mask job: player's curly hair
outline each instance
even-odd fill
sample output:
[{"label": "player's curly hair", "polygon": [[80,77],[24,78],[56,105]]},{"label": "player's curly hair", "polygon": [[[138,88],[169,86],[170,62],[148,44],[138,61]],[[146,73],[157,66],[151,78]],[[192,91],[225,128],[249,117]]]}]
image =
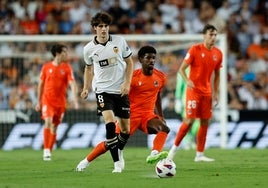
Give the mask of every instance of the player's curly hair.
[{"label": "player's curly hair", "polygon": [[152,53],[157,54],[157,52],[155,48],[151,46],[147,45],[148,46],[144,46],[139,49],[138,54],[138,58],[145,57],[143,56],[147,53]]},{"label": "player's curly hair", "polygon": [[93,18],[92,16],[91,23],[92,27],[97,26],[102,23],[104,23],[108,25],[111,25],[112,21],[112,17],[109,13],[102,11],[103,12],[98,12]]}]

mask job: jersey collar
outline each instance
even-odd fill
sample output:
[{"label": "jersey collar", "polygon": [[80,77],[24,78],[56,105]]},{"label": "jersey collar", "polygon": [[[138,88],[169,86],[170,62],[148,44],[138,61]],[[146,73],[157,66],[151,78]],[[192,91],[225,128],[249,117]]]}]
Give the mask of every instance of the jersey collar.
[{"label": "jersey collar", "polygon": [[112,37],[110,34],[108,40],[104,43],[99,43],[97,40],[97,36],[94,37],[94,43],[95,45],[100,44],[104,46],[106,45],[108,41],[112,41]]}]

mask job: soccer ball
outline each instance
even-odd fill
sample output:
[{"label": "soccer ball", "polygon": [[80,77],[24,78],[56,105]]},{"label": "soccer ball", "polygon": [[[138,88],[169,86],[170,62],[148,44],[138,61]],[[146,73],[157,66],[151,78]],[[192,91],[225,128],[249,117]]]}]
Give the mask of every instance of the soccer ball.
[{"label": "soccer ball", "polygon": [[155,167],[155,171],[158,177],[163,178],[171,177],[175,176],[176,172],[176,165],[173,160],[165,158],[166,159],[163,159],[159,161],[158,162]]}]

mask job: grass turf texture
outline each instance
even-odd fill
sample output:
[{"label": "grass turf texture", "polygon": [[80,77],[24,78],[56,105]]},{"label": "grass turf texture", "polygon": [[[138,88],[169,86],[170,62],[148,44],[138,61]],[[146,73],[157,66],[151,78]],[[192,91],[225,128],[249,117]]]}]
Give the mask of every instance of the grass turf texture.
[{"label": "grass turf texture", "polygon": [[171,178],[158,178],[155,173],[154,168],[155,165],[146,164],[145,160],[150,151],[146,148],[138,148],[126,147],[124,154],[126,162],[126,167],[122,174],[112,174],[113,165],[109,151],[93,162],[83,173],[74,171],[75,168],[79,161],[84,158],[90,149],[62,150],[54,150],[52,161],[42,161],[42,151],[36,151],[28,149],[9,151],[0,151],[0,188],[43,188],[81,188],[85,187],[100,188],[158,188],[181,187],[187,187],[224,188],[228,187],[255,188],[261,188],[268,187],[268,163],[267,159],[268,153],[267,149],[260,150],[256,149],[237,149],[233,150],[209,149],[206,152],[207,155],[216,159],[214,163],[197,163],[193,161],[195,153],[194,150],[184,151],[186,150],[179,150],[174,160],[177,166],[177,173],[175,177]]}]

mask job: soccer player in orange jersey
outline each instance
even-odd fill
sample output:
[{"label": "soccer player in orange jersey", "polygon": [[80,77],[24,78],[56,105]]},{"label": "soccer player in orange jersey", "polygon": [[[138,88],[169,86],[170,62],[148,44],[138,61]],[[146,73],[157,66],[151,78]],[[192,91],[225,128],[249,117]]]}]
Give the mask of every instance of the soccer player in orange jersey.
[{"label": "soccer player in orange jersey", "polygon": [[[170,131],[165,122],[162,111],[161,98],[160,96],[162,88],[163,88],[166,82],[166,75],[162,72],[154,68],[156,57],[156,51],[154,47],[150,46],[143,46],[138,52],[138,59],[141,64],[142,68],[134,70],[129,93],[130,105],[130,135],[133,135],[137,128],[147,134],[157,134],[153,142],[153,145],[151,153],[146,159],[146,163],[154,163],[163,158],[167,157],[168,151],[162,151],[169,131]],[[84,171],[89,164],[93,160],[108,150],[105,141],[103,141],[96,146],[77,166],[76,171]],[[117,124],[116,130],[117,134],[121,131]],[[157,110],[157,114],[155,113],[155,109]],[[122,166],[124,168],[124,160]]]},{"label": "soccer player in orange jersey", "polygon": [[66,94],[68,86],[69,85],[72,91],[74,103],[74,108],[77,109],[78,108],[77,95],[77,90],[76,83],[74,78],[72,69],[70,65],[66,63],[67,57],[67,46],[60,44],[56,44],[52,46],[51,52],[54,57],[53,61],[45,63],[42,68],[40,76],[40,81],[38,87],[38,102],[36,106],[36,111],[41,111],[42,119],[44,119],[43,142],[44,140],[43,147],[44,147],[43,158],[44,161],[51,161],[51,153],[54,145],[56,141],[56,135],[57,127],[62,121],[66,107]]},{"label": "soccer player in orange jersey", "polygon": [[[203,42],[192,46],[188,51],[179,69],[179,72],[187,85],[186,96],[186,116],[183,121],[177,134],[173,145],[168,154],[168,158],[173,159],[175,155],[177,148],[191,127],[195,119],[200,119],[200,127],[197,134],[197,141],[196,156],[194,161],[198,162],[202,161],[209,162],[214,161],[214,159],[206,157],[204,154],[207,132],[209,124],[209,121],[212,115],[212,104],[214,100],[216,106],[218,104],[219,94],[220,70],[222,63],[222,54],[221,50],[214,46],[216,41],[217,29],[212,25],[205,25],[203,31],[203,35],[204,39]],[[186,71],[187,67],[191,69],[188,77]],[[211,83],[211,78],[214,73],[213,87]]]}]

